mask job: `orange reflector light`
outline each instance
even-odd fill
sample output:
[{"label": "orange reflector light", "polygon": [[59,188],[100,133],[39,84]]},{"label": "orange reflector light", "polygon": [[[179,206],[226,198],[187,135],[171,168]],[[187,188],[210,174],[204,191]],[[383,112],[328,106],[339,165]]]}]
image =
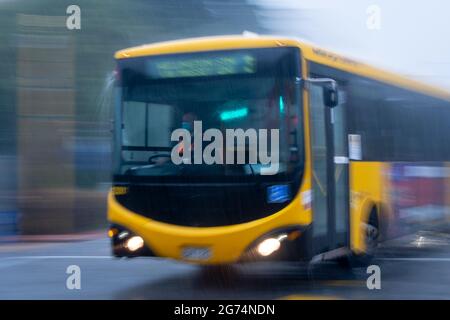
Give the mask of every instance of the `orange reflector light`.
[{"label": "orange reflector light", "polygon": [[300,231],[296,230],[291,232],[290,232],[288,236],[288,240],[290,240],[291,241],[296,239],[300,237],[301,233]]},{"label": "orange reflector light", "polygon": [[115,236],[117,234],[118,230],[116,228],[112,228],[108,230],[108,237],[111,238]]}]

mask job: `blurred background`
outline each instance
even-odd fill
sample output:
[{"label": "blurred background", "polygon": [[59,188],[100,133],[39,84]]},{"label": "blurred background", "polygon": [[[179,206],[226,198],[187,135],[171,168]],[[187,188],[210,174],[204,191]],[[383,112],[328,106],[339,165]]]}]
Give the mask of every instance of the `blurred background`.
[{"label": "blurred background", "polygon": [[[74,1],[56,0],[0,0],[0,232],[0,236],[43,234],[61,234],[96,230],[105,226],[106,206],[105,198],[110,178],[110,97],[114,64],[113,55],[116,50],[145,43],[189,37],[224,34],[239,34],[245,30],[265,34],[276,34],[299,37],[346,54],[427,82],[450,88],[450,45],[448,41],[450,22],[447,18],[448,3],[436,0],[425,1],[345,0],[338,1],[312,0],[182,0],[136,0],[128,1],[106,0],[99,1],[83,0]],[[67,6],[77,4],[81,10],[81,30],[69,30],[66,26]]]},{"label": "blurred background", "polygon": [[109,117],[112,74],[115,66],[113,56],[116,50],[141,44],[171,39],[211,34],[240,33],[247,28],[257,31],[262,31],[257,21],[255,7],[243,1],[203,1],[191,0],[89,1],[79,1],[75,3],[81,8],[81,30],[68,30],[66,26],[66,8],[73,2],[56,0],[32,1],[28,0],[2,1],[0,3],[0,178],[0,235],[59,234],[87,231],[103,227],[106,223],[106,198],[110,177],[110,121]]}]

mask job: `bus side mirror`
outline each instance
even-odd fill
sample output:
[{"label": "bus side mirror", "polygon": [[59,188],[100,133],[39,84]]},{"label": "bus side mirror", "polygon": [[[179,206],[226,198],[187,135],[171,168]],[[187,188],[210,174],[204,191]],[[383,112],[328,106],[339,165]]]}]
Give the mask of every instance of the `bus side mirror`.
[{"label": "bus side mirror", "polygon": [[323,99],[325,106],[332,108],[337,106],[339,103],[338,98],[338,94],[337,83],[335,80],[328,78],[308,78],[304,80],[307,89],[314,85],[318,86],[322,88],[323,95]]},{"label": "bus side mirror", "polygon": [[338,93],[335,83],[331,83],[326,85],[323,87],[323,96],[324,104],[328,107],[332,108],[337,106],[339,104]]}]

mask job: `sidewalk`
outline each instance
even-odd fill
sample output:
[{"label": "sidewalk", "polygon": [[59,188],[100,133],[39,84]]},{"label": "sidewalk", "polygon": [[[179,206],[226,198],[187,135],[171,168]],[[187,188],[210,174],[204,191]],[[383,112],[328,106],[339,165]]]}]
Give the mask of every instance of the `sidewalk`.
[{"label": "sidewalk", "polygon": [[79,233],[69,234],[43,235],[18,235],[4,236],[0,236],[0,244],[10,242],[68,242],[83,241],[99,239],[107,237],[107,229],[103,230],[99,230]]}]

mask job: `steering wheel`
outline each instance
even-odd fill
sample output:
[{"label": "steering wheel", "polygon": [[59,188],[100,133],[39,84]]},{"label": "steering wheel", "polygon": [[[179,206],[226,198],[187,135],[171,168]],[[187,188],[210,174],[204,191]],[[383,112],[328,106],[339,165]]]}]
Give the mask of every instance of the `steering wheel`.
[{"label": "steering wheel", "polygon": [[160,158],[171,158],[171,154],[163,153],[158,153],[160,154],[155,154],[149,157],[148,162],[152,164],[156,164],[155,159]]}]

